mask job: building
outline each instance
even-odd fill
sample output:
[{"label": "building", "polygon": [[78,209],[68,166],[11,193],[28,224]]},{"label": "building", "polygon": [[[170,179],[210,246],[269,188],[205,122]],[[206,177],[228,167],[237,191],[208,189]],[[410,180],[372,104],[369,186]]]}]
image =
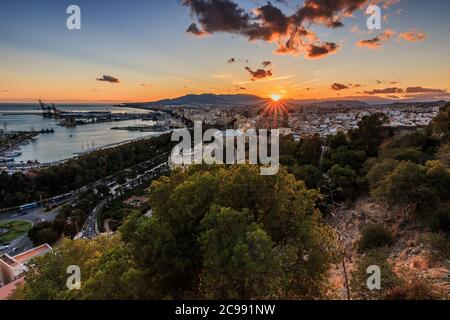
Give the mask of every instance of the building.
[{"label": "building", "polygon": [[15,256],[11,256],[7,254],[0,256],[0,300],[6,299],[14,290],[18,284],[24,281],[24,277],[28,269],[27,265],[32,259],[46,254],[52,251],[52,247],[47,244],[45,244],[19,254]]}]

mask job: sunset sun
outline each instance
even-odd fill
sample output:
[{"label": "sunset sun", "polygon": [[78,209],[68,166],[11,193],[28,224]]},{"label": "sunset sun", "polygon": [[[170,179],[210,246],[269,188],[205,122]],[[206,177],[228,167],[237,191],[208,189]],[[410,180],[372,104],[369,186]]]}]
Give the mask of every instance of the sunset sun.
[{"label": "sunset sun", "polygon": [[272,100],[276,102],[280,101],[282,97],[281,95],[276,94],[272,94],[271,97]]}]

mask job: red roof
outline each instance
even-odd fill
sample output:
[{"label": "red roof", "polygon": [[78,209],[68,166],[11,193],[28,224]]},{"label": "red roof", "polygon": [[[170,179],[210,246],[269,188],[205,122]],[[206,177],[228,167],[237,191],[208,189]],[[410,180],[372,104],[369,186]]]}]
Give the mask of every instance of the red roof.
[{"label": "red roof", "polygon": [[23,264],[24,263],[31,259],[44,253],[52,249],[51,248],[48,244],[45,244],[38,247],[32,249],[23,253],[17,255],[13,257],[14,259],[15,260]]},{"label": "red roof", "polygon": [[25,280],[25,278],[24,277],[20,277],[14,281],[6,285],[7,286],[0,287],[0,300],[5,300],[12,294],[19,284],[23,283]]}]

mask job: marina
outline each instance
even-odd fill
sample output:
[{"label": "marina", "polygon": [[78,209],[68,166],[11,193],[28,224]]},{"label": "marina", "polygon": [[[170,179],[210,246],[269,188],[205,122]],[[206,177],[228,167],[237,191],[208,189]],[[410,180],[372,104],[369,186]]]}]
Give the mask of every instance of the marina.
[{"label": "marina", "polygon": [[[157,123],[153,120],[146,120],[159,118],[146,110],[131,108],[115,107],[107,105],[89,106],[84,105],[66,106],[61,106],[56,109],[61,111],[58,116],[44,116],[39,104],[0,104],[0,123],[4,126],[0,131],[0,137],[5,137],[5,143],[0,150],[0,167],[6,167],[10,171],[18,171],[38,167],[44,167],[61,163],[78,156],[100,149],[113,147],[125,143],[161,134],[161,131],[144,131],[112,130],[113,127],[117,127],[117,120],[125,127],[144,126],[151,128]],[[88,121],[80,125],[71,126],[61,125],[62,116],[69,114]],[[107,119],[101,120],[99,115],[107,115]]]}]

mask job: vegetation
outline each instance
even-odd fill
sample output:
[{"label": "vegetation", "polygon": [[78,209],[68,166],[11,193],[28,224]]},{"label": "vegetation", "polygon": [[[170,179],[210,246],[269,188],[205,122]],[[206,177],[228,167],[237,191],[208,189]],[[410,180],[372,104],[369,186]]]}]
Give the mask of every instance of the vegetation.
[{"label": "vegetation", "polygon": [[[261,176],[257,166],[194,166],[186,171],[175,171],[153,183],[148,197],[154,215],[145,218],[143,209],[124,213],[112,206],[111,214],[121,214],[126,220],[113,238],[100,238],[90,242],[64,240],[52,254],[37,259],[29,279],[17,295],[32,299],[216,299],[290,299],[325,298],[329,292],[327,272],[336,259],[334,232],[322,222],[322,218],[362,195],[370,195],[385,208],[387,218],[430,233],[429,245],[442,255],[438,259],[448,258],[450,190],[449,146],[450,138],[450,103],[427,128],[403,136],[384,126],[385,116],[375,115],[363,118],[357,129],[324,138],[318,136],[308,137],[297,142],[291,137],[282,138],[281,147],[281,161],[284,166],[276,176]],[[350,290],[352,299],[437,299],[443,296],[430,280],[405,271],[394,270],[385,247],[394,243],[393,235],[381,226],[370,225],[363,229],[358,246],[363,254],[350,274]],[[84,284],[81,291],[70,292],[65,289],[66,267],[75,262],[83,269]],[[367,286],[367,266],[378,265],[382,271],[381,290],[369,290]],[[68,208],[69,218],[83,215]]]},{"label": "vegetation", "polygon": [[394,241],[394,239],[390,231],[386,228],[380,225],[368,225],[363,228],[361,234],[361,238],[358,243],[358,249],[361,253],[367,250],[392,245]]},{"label": "vegetation", "polygon": [[153,299],[176,298],[253,298],[316,298],[325,296],[327,287],[326,274],[334,255],[334,240],[331,230],[323,224],[314,205],[319,196],[316,190],[308,190],[305,185],[283,170],[276,176],[268,178],[260,176],[258,166],[237,166],[228,168],[220,166],[207,169],[198,166],[186,172],[176,171],[169,177],[163,177],[153,184],[150,198],[154,213],[150,219],[141,215],[132,215],[120,230],[120,238],[115,245],[97,245],[100,239],[92,243],[80,241],[71,242],[67,240],[50,255],[38,259],[30,281],[26,283],[23,295],[30,299],[50,299],[56,297],[71,297],[64,287],[65,279],[60,272],[75,260],[88,268],[83,274],[85,286],[74,298],[148,298]]},{"label": "vegetation", "polygon": [[28,232],[32,226],[32,224],[28,222],[24,221],[10,221],[6,222],[0,222],[0,230],[5,230],[5,232],[4,233],[0,232],[0,245],[11,241]]},{"label": "vegetation", "polygon": [[[387,260],[386,253],[382,250],[372,250],[365,254],[358,262],[354,271],[350,275],[350,284],[352,297],[353,299],[372,300],[376,300],[385,299],[389,292],[399,285],[400,279],[394,271],[391,265]],[[371,290],[368,288],[367,281],[369,276],[367,270],[369,266],[379,266],[381,273],[381,286],[380,290]]]},{"label": "vegetation", "polygon": [[83,156],[78,159],[71,160],[64,164],[37,171],[31,174],[27,175],[20,173],[16,173],[10,176],[5,171],[0,171],[0,208],[4,208],[11,207],[34,201],[52,196],[61,194],[72,191],[136,165],[154,158],[158,155],[170,151],[172,147],[169,134],[164,135],[145,140],[138,141],[114,148],[93,152]]},{"label": "vegetation", "polygon": [[100,200],[98,195],[91,192],[86,192],[80,195],[80,200],[76,201],[75,203],[67,205],[62,208],[60,213],[53,222],[42,222],[35,225],[29,232],[29,237],[32,242],[36,246],[46,243],[52,245],[58,241],[61,237],[72,238],[81,230],[88,216]]}]

